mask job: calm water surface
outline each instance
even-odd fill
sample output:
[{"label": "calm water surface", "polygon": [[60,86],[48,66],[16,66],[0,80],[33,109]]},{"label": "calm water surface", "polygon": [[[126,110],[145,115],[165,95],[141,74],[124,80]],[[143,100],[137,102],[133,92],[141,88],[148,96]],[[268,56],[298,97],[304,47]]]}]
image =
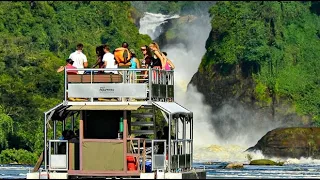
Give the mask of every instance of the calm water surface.
[{"label": "calm water surface", "polygon": [[[320,164],[289,164],[282,166],[261,166],[245,165],[243,169],[226,169],[222,168],[228,163],[217,162],[210,165],[205,165],[201,163],[196,163],[193,165],[197,168],[205,168],[207,171],[207,179],[230,179],[228,178],[236,179],[254,179],[258,178],[269,179],[281,178],[300,179],[304,178],[313,179],[320,179]],[[32,166],[20,165],[0,165],[0,179],[22,179],[26,178],[26,174],[33,168]]]}]

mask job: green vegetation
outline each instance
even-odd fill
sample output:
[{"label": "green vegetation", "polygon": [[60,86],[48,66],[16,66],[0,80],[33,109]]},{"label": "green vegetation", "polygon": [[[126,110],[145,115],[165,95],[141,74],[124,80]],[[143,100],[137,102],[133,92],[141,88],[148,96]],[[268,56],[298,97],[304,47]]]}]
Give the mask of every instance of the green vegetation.
[{"label": "green vegetation", "polygon": [[219,2],[210,9],[212,29],[211,33],[206,45],[207,52],[203,59],[199,69],[200,72],[211,71],[213,65],[220,68],[221,75],[229,75],[230,69],[240,65],[243,76],[252,76],[256,85],[255,93],[258,99],[264,101],[268,104],[273,103],[280,98],[290,101],[300,115],[306,115],[311,116],[316,123],[320,124],[320,48],[319,44],[320,32],[319,3],[292,1],[285,1],[269,2],[265,1],[249,2],[232,2],[225,1]]},{"label": "green vegetation", "polygon": [[113,49],[120,46],[123,41],[127,41],[132,48],[140,55],[139,47],[152,41],[148,35],[140,35],[132,19],[132,8],[130,2],[78,1],[63,2],[59,1],[36,1],[32,4],[28,1],[24,2],[0,2],[0,41],[1,45],[0,54],[0,147],[1,154],[0,163],[6,163],[13,162],[34,164],[43,147],[43,113],[62,101],[63,93],[63,74],[55,73],[58,67],[65,64],[65,59],[75,50],[76,44],[80,42],[84,44],[84,53],[88,56],[89,68],[96,62],[95,47],[106,42]]}]

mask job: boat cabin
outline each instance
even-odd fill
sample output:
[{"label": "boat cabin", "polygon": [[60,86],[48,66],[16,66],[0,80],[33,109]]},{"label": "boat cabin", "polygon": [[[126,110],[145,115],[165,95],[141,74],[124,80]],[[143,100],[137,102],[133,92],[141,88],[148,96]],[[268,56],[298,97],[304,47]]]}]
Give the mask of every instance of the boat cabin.
[{"label": "boat cabin", "polygon": [[[66,68],[64,75],[64,99],[61,103],[44,113],[44,150],[35,167],[33,173],[28,173],[27,179],[52,178],[64,179],[69,178],[94,177],[117,178],[179,178],[205,178],[205,171],[197,171],[192,168],[193,150],[193,113],[174,101],[174,71],[170,71],[150,69],[122,69],[111,69],[104,73],[105,69],[78,69],[85,70],[84,74],[69,74]],[[77,132],[71,139],[62,139],[58,133],[67,130]],[[159,129],[160,125],[167,126],[166,130]],[[144,77],[143,72],[147,72],[148,76]]]}]

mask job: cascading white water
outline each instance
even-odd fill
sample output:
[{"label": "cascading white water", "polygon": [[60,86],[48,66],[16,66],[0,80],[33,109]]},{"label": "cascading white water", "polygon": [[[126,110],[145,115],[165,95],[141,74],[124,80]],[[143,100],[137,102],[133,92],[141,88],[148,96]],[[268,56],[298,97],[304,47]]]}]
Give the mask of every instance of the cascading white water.
[{"label": "cascading white water", "polygon": [[179,15],[174,15],[172,16],[160,14],[155,14],[146,12],[143,18],[140,19],[140,27],[139,32],[142,34],[148,34],[153,40],[157,38],[162,32],[163,31],[161,27],[162,24],[167,23],[167,20],[170,19],[179,18]]},{"label": "cascading white water", "polygon": [[[265,157],[259,152],[253,153],[243,152],[249,147],[255,144],[266,132],[279,126],[279,124],[272,122],[266,117],[259,115],[258,118],[256,113],[239,105],[231,104],[227,104],[215,113],[211,114],[211,107],[204,103],[204,96],[198,92],[196,87],[191,84],[187,92],[187,86],[193,76],[197,71],[202,58],[206,51],[205,44],[211,29],[209,14],[199,18],[203,21],[198,21],[194,23],[188,23],[181,29],[181,33],[185,33],[188,38],[184,43],[189,44],[187,49],[182,43],[172,44],[167,44],[160,48],[168,53],[168,58],[172,60],[176,67],[175,72],[175,101],[182,105],[194,113],[194,161],[212,161],[231,162],[238,161],[248,163],[247,155],[249,155],[254,159],[260,159]],[[169,19],[178,18],[178,15],[172,16],[168,16],[159,14],[145,13],[145,15],[140,21],[140,27],[139,32],[142,34],[148,34],[154,41],[162,32],[161,25]],[[310,158],[306,159],[303,158],[299,160],[295,159],[288,159],[286,163],[295,163],[316,162]],[[226,132],[224,137],[218,136],[215,131],[217,127]],[[221,124],[213,128],[212,121]],[[271,159],[278,161],[278,158]],[[233,121],[227,121],[231,118]],[[230,124],[234,121],[237,123]]]},{"label": "cascading white water", "polygon": [[[210,123],[210,113],[211,111],[210,106],[204,104],[203,95],[197,91],[196,87],[191,86],[188,92],[187,90],[187,86],[191,79],[194,73],[196,73],[202,57],[206,51],[205,47],[205,43],[208,37],[210,30],[209,15],[201,18],[206,18],[206,23],[201,23],[189,24],[181,29],[189,38],[186,40],[189,46],[188,50],[182,43],[174,44],[168,44],[163,47],[160,47],[161,51],[164,51],[168,53],[168,58],[173,61],[175,67],[175,101],[190,110],[194,113],[194,144],[196,148],[205,146],[209,144],[215,144],[216,142],[214,133]],[[180,16],[167,16],[158,14],[146,13],[144,17],[140,21],[140,27],[139,32],[142,34],[148,34],[153,40],[161,34],[155,30],[168,19],[176,18]]]}]

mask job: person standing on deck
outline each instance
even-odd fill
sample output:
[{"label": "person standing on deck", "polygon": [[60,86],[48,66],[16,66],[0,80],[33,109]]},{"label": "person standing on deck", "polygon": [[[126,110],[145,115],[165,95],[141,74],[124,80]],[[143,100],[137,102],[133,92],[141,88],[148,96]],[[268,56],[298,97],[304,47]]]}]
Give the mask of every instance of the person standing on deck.
[{"label": "person standing on deck", "polygon": [[167,53],[166,52],[162,52],[162,53],[164,56],[166,62],[165,65],[165,70],[174,70],[175,67],[171,60],[168,58],[167,57]]},{"label": "person standing on deck", "polygon": [[[103,50],[105,54],[103,55],[102,62],[104,63],[103,68],[109,69],[113,69],[118,68],[116,62],[114,58],[114,56],[110,51],[110,47],[107,45],[103,45]],[[109,73],[118,74],[118,72],[116,71],[105,71],[105,73]]]},{"label": "person standing on deck", "polygon": [[[104,65],[104,61],[103,63],[102,59],[105,53],[103,49],[103,45],[99,45],[101,46],[97,46],[96,49],[97,60],[94,66],[91,67],[94,68],[95,68],[97,65],[99,69],[102,69]],[[99,74],[104,73],[104,71],[98,71]]]},{"label": "person standing on deck", "polygon": [[[84,68],[88,67],[88,65],[87,58],[85,54],[84,55],[82,51],[83,49],[83,44],[81,43],[79,43],[76,48],[77,50],[74,52],[70,54],[69,58],[73,60],[74,62],[73,66],[74,65],[77,68]],[[84,71],[78,71],[78,74],[84,74]]]},{"label": "person standing on deck", "polygon": [[[134,49],[130,49],[131,56],[130,63],[131,61],[131,66],[128,68],[133,69],[138,69],[142,68],[140,66],[140,62],[136,57],[136,55]],[[130,71],[130,82],[134,83],[138,82],[137,80],[138,78],[138,74],[139,76],[141,71]]]},{"label": "person standing on deck", "polygon": [[73,65],[74,61],[73,60],[69,58],[69,59],[66,60],[66,64],[67,63],[65,66],[60,66],[60,67],[57,71],[57,72],[61,72],[65,70],[66,69],[74,69],[72,70],[68,70],[67,73],[68,74],[77,74],[78,72],[76,67],[74,66]]}]

